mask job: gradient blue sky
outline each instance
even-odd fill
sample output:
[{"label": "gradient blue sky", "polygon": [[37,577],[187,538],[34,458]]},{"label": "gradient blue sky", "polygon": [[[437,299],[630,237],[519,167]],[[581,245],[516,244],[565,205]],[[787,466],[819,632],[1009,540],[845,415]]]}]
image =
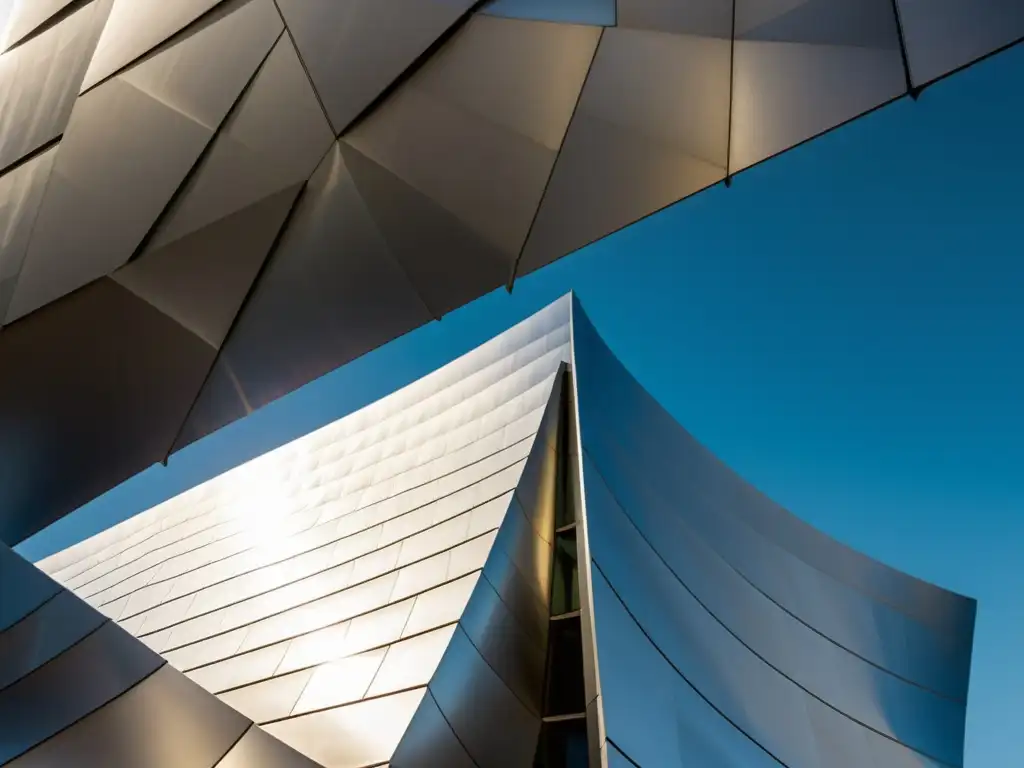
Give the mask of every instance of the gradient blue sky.
[{"label": "gradient blue sky", "polygon": [[715,187],[519,282],[513,294],[494,293],[347,366],[173,457],[168,467],[153,467],[18,548],[36,560],[247,459],[374,400],[482,342],[572,288],[577,291],[594,323],[630,370],[690,431],[748,479],[803,518],[849,544],[906,571],[980,599],[968,719],[967,768],[1024,765],[1024,314],[1024,46],[1019,46],[927,90],[917,103],[905,99],[738,177],[731,189]]}]

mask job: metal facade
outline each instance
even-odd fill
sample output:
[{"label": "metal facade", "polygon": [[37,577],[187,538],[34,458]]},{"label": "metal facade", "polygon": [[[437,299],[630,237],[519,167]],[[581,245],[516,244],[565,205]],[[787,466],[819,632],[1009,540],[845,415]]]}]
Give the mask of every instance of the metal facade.
[{"label": "metal facade", "polygon": [[868,559],[802,523],[742,481],[683,430],[620,365],[572,297],[565,297],[490,342],[395,394],[40,562],[45,575],[6,549],[0,550],[0,761],[20,768],[71,763],[89,768],[323,766],[327,768],[644,766],[839,768],[961,767],[975,603]]},{"label": "metal facade", "polygon": [[0,0],[0,500],[0,539],[11,545],[174,451],[347,361],[609,233],[900,96],[922,87],[1024,37],[1024,4],[1015,0],[104,0]]}]

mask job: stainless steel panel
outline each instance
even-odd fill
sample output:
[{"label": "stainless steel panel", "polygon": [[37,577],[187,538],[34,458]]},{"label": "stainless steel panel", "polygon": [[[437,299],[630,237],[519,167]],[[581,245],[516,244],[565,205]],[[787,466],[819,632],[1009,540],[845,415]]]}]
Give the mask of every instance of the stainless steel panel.
[{"label": "stainless steel panel", "polygon": [[148,251],[113,274],[113,279],[199,337],[215,349],[219,349],[300,190],[301,184],[297,184],[188,234],[161,248]]},{"label": "stainless steel panel", "polygon": [[[423,595],[414,600],[412,599],[393,604],[379,610],[356,617],[352,621],[345,639],[345,648],[351,653],[390,643],[419,630],[408,628],[418,625],[428,611],[421,605],[420,600],[430,600]],[[436,599],[442,600],[441,594]],[[443,593],[446,598],[449,593]]]},{"label": "stainless steel panel", "polygon": [[539,717],[543,714],[543,695],[548,648],[546,643],[539,642],[533,627],[524,630],[486,578],[480,578],[458,624],[491,668],[532,714]]},{"label": "stainless steel panel", "polygon": [[365,695],[376,696],[428,684],[448,647],[456,626],[452,624],[390,645],[382,664]]},{"label": "stainless steel panel", "polygon": [[[249,721],[196,686],[170,667],[164,666],[130,690],[10,764],[14,768],[47,768],[72,765],[91,768],[212,768],[223,757],[250,725]],[[62,693],[74,688],[65,682],[59,689]],[[60,694],[53,690],[54,698],[60,698]]]},{"label": "stainless steel panel", "polygon": [[503,17],[564,23],[612,26],[616,24],[616,0],[563,0],[558,3],[552,3],[547,0],[488,0],[480,10],[481,14]]},{"label": "stainless steel panel", "polygon": [[367,212],[374,220],[392,261],[407,279],[432,318],[439,318],[471,300],[501,285],[508,276],[509,259],[436,202],[342,140],[340,145],[346,164]]},{"label": "stainless steel panel", "polygon": [[[0,541],[0,586],[0,628],[0,632],[4,632],[59,593],[61,588],[57,584]],[[17,588],[10,587],[17,584]]]},{"label": "stainless steel panel", "polygon": [[371,683],[379,670],[387,649],[379,649],[344,657],[317,667],[297,702],[291,714],[298,715],[312,711],[325,709],[351,703],[364,698]]},{"label": "stainless steel panel", "polygon": [[272,676],[283,658],[287,650],[287,642],[283,642],[262,649],[241,653],[225,660],[191,670],[187,673],[188,677],[212,693],[217,693],[232,688],[252,683]]},{"label": "stainless steel panel", "polygon": [[116,697],[161,666],[162,660],[117,626],[109,622],[49,662],[0,692],[0,720],[3,724],[4,738],[0,745],[0,763],[5,763],[22,754]]},{"label": "stainless steel panel", "polygon": [[344,654],[347,648],[345,641],[351,622],[347,620],[305,635],[300,636],[291,641],[287,653],[276,673],[281,674],[290,671],[314,666]]},{"label": "stainless steel panel", "polygon": [[[109,7],[109,0],[101,0],[81,8],[55,26],[13,50],[0,55],[0,171],[58,136],[65,130],[86,68],[103,26]],[[44,5],[38,0],[32,0],[22,6]],[[32,13],[23,13],[16,23]]]},{"label": "stainless steel panel", "polygon": [[217,764],[215,768],[318,768],[318,765],[258,727],[253,725],[224,758]]},{"label": "stainless steel panel", "polygon": [[962,701],[966,691],[973,626],[973,602],[869,560],[812,529],[753,490],[720,463],[677,424],[616,362],[582,313],[574,315],[575,348],[583,441],[591,458],[622,505],[637,515],[657,512],[667,525],[677,516],[754,585],[800,619],[852,651],[925,686]]},{"label": "stainless steel panel", "polygon": [[[418,224],[426,232],[433,227],[428,217],[450,217],[451,223],[491,251],[488,258],[506,262],[506,277],[525,240],[601,35],[598,28],[476,16],[383,104],[345,136],[345,141],[376,166],[377,184],[392,186],[413,200],[420,196]],[[466,301],[469,293],[453,292],[438,282],[438,267],[397,247],[393,249],[434,311],[442,313]],[[483,290],[490,288],[490,269],[478,264],[483,255],[450,253],[444,257],[453,273],[473,269]]]},{"label": "stainless steel panel", "polygon": [[129,63],[158,46],[220,2],[220,0],[183,0],[173,3],[166,3],[159,0],[116,0],[83,83],[83,91],[113,74]]},{"label": "stainless steel panel", "polygon": [[727,172],[732,46],[730,37],[731,7],[730,1],[720,34],[666,34],[661,31],[622,29],[605,30],[517,271],[523,275],[691,194],[722,180]]},{"label": "stainless steel panel", "polygon": [[2,325],[21,270],[35,220],[57,150],[53,147],[0,177],[0,325]]},{"label": "stainless steel panel", "polygon": [[451,551],[446,551],[439,554],[425,559],[401,569],[393,592],[391,596],[392,600],[402,599],[443,583],[450,578],[448,574],[451,560]]},{"label": "stainless steel panel", "polygon": [[[740,592],[728,589],[728,570],[717,570],[695,550],[687,552],[685,539],[671,539],[685,557],[695,561],[690,576],[701,583],[692,587],[673,574],[608,495],[596,473],[584,473],[592,557],[653,643],[680,669],[709,700],[755,738],[785,760],[787,745],[771,746],[775,738],[769,732],[784,734],[803,731],[806,724],[778,722],[777,716],[758,712],[760,706],[774,707],[789,700],[799,712],[799,699],[809,700],[805,707],[823,704],[839,709],[846,717],[836,727],[857,733],[868,729],[953,765],[962,761],[965,707],[912,686],[855,658],[809,630],[798,634],[796,623],[765,605],[759,613],[757,599],[767,603],[761,595],[745,602]],[[734,628],[724,624],[707,603],[701,604],[695,586],[736,622]],[[739,682],[764,693],[764,700],[736,687]],[[717,586],[721,596],[709,594]]]},{"label": "stainless steel panel", "polygon": [[[0,536],[9,541],[18,541],[165,456],[168,446],[212,362],[212,351],[207,345],[112,281],[100,280],[65,298],[60,304],[5,328],[0,336],[0,354],[5,372],[0,378],[0,418],[7,425],[0,439]],[[48,450],[47,445],[59,446],[59,451]],[[61,483],[51,482],[59,474]]]},{"label": "stainless steel panel", "polygon": [[1024,37],[1024,6],[1016,0],[897,0],[912,79],[915,86],[922,86],[937,78],[949,73]]},{"label": "stainless steel panel", "polygon": [[117,268],[128,260],[188,172],[282,29],[270,0],[255,0],[227,17],[137,65],[111,81],[78,99],[61,143],[7,319],[11,321]]},{"label": "stainless steel panel", "polygon": [[477,764],[468,756],[428,690],[400,742],[389,764],[395,768],[433,768],[440,765],[452,768],[477,768]]},{"label": "stainless steel panel", "polygon": [[174,634],[170,635],[160,651],[166,660],[180,670],[185,671],[222,659],[228,658],[238,653],[248,630],[243,628],[216,635],[182,647]]},{"label": "stainless steel panel", "polygon": [[733,0],[679,0],[669,3],[658,0],[617,0],[617,25],[622,28],[633,29],[643,29],[681,35],[689,35],[730,39],[732,35]]},{"label": "stainless steel panel", "polygon": [[[0,631],[0,691],[55,657],[99,627],[105,620],[103,616],[70,593],[62,590],[20,621],[4,631]],[[0,582],[4,585],[4,593],[0,600],[6,604],[8,600],[7,592],[24,589],[23,582],[8,582],[6,576]]]},{"label": "stainless steel panel", "polygon": [[374,0],[347,0],[343,4],[326,0],[279,0],[279,5],[336,131],[340,133],[425,51],[474,5],[473,0],[391,0],[385,3]]},{"label": "stainless steel panel", "polygon": [[[600,658],[616,660],[601,666],[602,699],[607,736],[641,766],[695,765],[718,766],[742,766],[746,768],[776,768],[784,758],[774,759],[747,735],[735,727],[673,669],[646,637],[622,606],[598,570],[593,575],[596,634]],[[818,765],[816,753],[809,749],[804,752],[803,762],[782,764],[808,766]]]},{"label": "stainless steel panel", "polygon": [[903,94],[907,87],[892,0],[804,0],[798,3],[773,0],[736,0],[732,114],[729,173],[737,172]]},{"label": "stainless steel panel", "polygon": [[272,723],[265,726],[266,731],[309,757],[326,768],[360,768],[385,762],[390,759],[424,696],[426,688],[415,690]]},{"label": "stainless steel panel", "polygon": [[477,765],[498,766],[530,766],[535,752],[540,723],[511,692],[480,655],[461,627],[454,634],[448,649],[430,685],[430,691],[442,713],[461,743]]},{"label": "stainless steel panel", "polygon": [[227,119],[201,165],[191,177],[153,235],[149,250],[156,249],[279,192],[305,182],[313,172],[333,142],[333,135],[289,37],[282,35],[240,102]]},{"label": "stainless steel panel", "polygon": [[19,2],[12,0],[6,27],[4,28],[4,16],[0,12],[0,52],[20,42],[58,14],[73,2],[73,0],[33,0],[29,2]]},{"label": "stainless steel panel", "polygon": [[463,613],[479,578],[479,571],[418,595],[407,622],[401,632],[403,638],[459,620]]},{"label": "stainless steel panel", "polygon": [[238,320],[215,369],[198,402],[181,446],[256,407],[432,319],[398,266],[394,262],[351,177],[338,145],[334,145],[317,169],[259,283]]}]

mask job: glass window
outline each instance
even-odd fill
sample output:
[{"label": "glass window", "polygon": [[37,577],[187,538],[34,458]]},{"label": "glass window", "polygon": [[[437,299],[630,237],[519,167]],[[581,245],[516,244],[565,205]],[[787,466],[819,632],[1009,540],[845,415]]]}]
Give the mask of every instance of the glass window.
[{"label": "glass window", "polygon": [[555,616],[572,612],[580,609],[580,600],[578,582],[578,568],[576,532],[574,528],[556,535],[554,553],[551,614]]},{"label": "glass window", "polygon": [[551,621],[549,632],[549,651],[545,715],[552,716],[581,713],[585,711],[585,699],[582,648],[582,635],[579,615],[569,618]]},{"label": "glass window", "polygon": [[586,725],[586,718],[579,718],[542,723],[537,752],[534,762],[534,768],[588,768],[588,747]]}]

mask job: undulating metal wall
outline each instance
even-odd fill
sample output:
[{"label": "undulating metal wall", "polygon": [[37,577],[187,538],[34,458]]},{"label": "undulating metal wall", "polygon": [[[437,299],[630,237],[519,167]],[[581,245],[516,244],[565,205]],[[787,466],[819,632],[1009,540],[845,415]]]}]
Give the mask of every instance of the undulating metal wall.
[{"label": "undulating metal wall", "polygon": [[51,768],[58,766],[95,768],[316,768],[315,764],[260,729],[249,720],[202,689],[114,623],[39,571],[0,543],[0,764],[14,768]]},{"label": "undulating metal wall", "polygon": [[0,4],[0,540],[14,544],[153,462],[347,361],[575,249],[897,97],[910,93],[1024,36],[1024,4],[1014,0],[151,0],[9,0]]},{"label": "undulating metal wall", "polygon": [[737,766],[936,768],[962,765],[966,701],[976,603],[875,562],[814,530],[752,488],[704,449],[634,380],[604,344],[577,303],[573,309],[573,377],[576,385],[584,498],[599,679],[600,694],[609,766]]},{"label": "undulating metal wall", "polygon": [[[48,765],[76,753],[88,768],[210,764],[235,743],[220,767],[322,764],[327,768],[499,767],[664,766],[831,768],[961,767],[975,603],[863,557],[807,526],[743,482],[696,442],[632,378],[602,341],[574,298],[565,297],[494,340],[397,393],[41,562],[42,569],[115,621],[107,619],[7,550],[0,551],[0,750],[0,764]],[[187,734],[196,762],[170,762],[179,734]],[[167,734],[138,736],[142,722],[171,722]]]},{"label": "undulating metal wall", "polygon": [[555,443],[561,419],[564,370],[569,353],[569,301],[566,297],[481,347],[399,392],[41,562],[42,568],[137,637],[188,678],[251,720],[272,736],[328,768],[355,768],[389,763],[394,766],[530,765],[537,746],[547,646],[553,532]]}]

